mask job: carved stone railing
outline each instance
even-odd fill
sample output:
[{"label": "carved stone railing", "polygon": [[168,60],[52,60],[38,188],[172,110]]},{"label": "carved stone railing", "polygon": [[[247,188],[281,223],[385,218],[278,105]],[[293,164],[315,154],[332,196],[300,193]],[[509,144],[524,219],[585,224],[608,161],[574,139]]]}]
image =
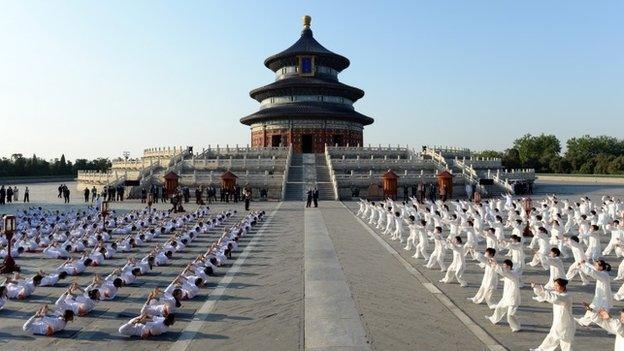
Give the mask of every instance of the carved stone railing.
[{"label": "carved stone railing", "polygon": [[204,148],[197,156],[198,159],[213,159],[217,157],[226,157],[241,158],[245,157],[250,158],[258,157],[265,158],[269,158],[274,156],[277,158],[284,158],[288,155],[290,147],[283,146],[277,147],[249,147],[249,144],[245,147],[240,147],[237,145],[231,147],[227,144],[225,147],[218,145],[212,148],[209,144],[208,148]]},{"label": "carved stone railing", "polygon": [[327,165],[330,179],[331,182],[335,200],[338,201],[339,199],[339,191],[338,184],[330,155],[329,153],[327,143],[325,146],[325,161]]},{"label": "carved stone railing", "polygon": [[175,146],[171,147],[158,147],[145,149],[143,153],[143,158],[171,158],[185,151],[185,150],[189,150],[190,147],[183,148],[182,146]]},{"label": "carved stone railing", "polygon": [[281,191],[281,200],[285,202],[286,196],[286,185],[290,170],[290,166],[292,158],[293,153],[293,149],[291,144],[288,148],[288,153],[286,158],[285,167],[283,175]]}]

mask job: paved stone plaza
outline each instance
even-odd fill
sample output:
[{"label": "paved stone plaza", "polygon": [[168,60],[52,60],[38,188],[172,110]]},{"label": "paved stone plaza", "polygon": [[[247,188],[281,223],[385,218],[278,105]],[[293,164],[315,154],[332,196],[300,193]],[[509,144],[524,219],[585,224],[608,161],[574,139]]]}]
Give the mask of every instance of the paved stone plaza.
[{"label": "paved stone plaza", "polygon": [[[23,332],[21,326],[42,303],[51,305],[71,282],[71,277],[54,287],[39,287],[31,297],[23,301],[9,300],[0,314],[0,350],[94,350],[115,349],[138,350],[371,350],[523,350],[538,346],[548,331],[552,319],[551,305],[534,302],[529,286],[522,289],[522,304],[517,315],[524,329],[518,333],[511,333],[506,323],[494,326],[483,318],[492,312],[484,306],[471,304],[465,299],[473,296],[481,280],[482,272],[470,259],[465,275],[470,287],[461,289],[458,284],[440,284],[441,272],[423,268],[423,260],[414,259],[399,243],[390,240],[358,219],[352,212],[358,208],[355,202],[321,202],[319,208],[305,209],[302,202],[255,202],[253,208],[266,210],[269,216],[265,222],[242,240],[239,249],[196,298],[185,302],[177,313],[177,321],[166,334],[145,340],[125,337],[117,332],[118,326],[137,315],[149,291],[156,287],[164,288],[191,258],[202,252],[221,232],[220,228],[198,237],[170,266],[158,267],[135,283],[121,289],[115,300],[99,302],[95,310],[86,317],[78,317],[62,332],[52,337],[31,336]],[[612,350],[614,338],[596,327],[578,327],[575,349]],[[32,275],[39,267],[50,272],[61,260],[42,259],[36,254],[25,254],[17,260],[26,275]],[[103,266],[91,267],[75,280],[84,287],[96,273],[103,275],[124,264],[126,255],[119,254]],[[583,288],[576,279],[569,288],[573,293],[575,314],[582,315],[581,301],[591,301],[595,284]],[[624,195],[624,189],[587,185],[588,194],[597,199],[604,194]],[[524,281],[543,282],[547,276],[543,270],[526,267]],[[211,214],[229,208],[239,211],[225,226],[243,215],[242,204],[211,205]],[[132,255],[139,258],[164,237],[159,237]],[[125,209],[142,208],[142,204],[129,202],[112,206]],[[538,195],[559,188],[546,186],[537,189]],[[567,192],[570,198],[578,196],[578,188],[571,187]],[[620,285],[615,281],[612,286],[615,291]],[[624,304],[616,302],[615,308],[622,308]],[[499,286],[495,299],[502,293]],[[619,262],[609,262],[616,268]]]}]

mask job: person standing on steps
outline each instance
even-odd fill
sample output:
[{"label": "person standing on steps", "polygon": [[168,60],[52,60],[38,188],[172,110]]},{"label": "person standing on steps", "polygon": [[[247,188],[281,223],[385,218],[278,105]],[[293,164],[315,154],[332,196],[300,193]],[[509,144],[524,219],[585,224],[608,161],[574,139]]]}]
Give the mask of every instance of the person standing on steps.
[{"label": "person standing on steps", "polygon": [[319,190],[315,187],[312,193],[314,203],[314,207],[317,208],[318,206],[318,204]]},{"label": "person standing on steps", "polygon": [[250,187],[245,187],[243,191],[243,194],[245,206],[245,210],[248,211],[249,211],[250,203],[252,196],[252,192]]},{"label": "person standing on steps", "polygon": [[311,188],[309,188],[306,193],[307,197],[306,204],[306,208],[310,208],[311,206],[313,193]]}]

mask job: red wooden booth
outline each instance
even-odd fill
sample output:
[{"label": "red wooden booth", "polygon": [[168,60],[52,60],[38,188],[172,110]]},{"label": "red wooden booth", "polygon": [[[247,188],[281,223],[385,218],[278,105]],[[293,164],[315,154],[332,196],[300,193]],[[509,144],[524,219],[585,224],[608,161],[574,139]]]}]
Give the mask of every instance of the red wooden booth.
[{"label": "red wooden booth", "polygon": [[179,178],[180,178],[175,172],[171,171],[164,176],[165,184],[165,188],[168,196],[170,197],[174,194],[176,193],[179,183]]},{"label": "red wooden booth", "polygon": [[397,194],[397,188],[398,188],[397,184],[399,178],[396,173],[389,169],[382,177],[382,184],[384,196],[396,200]]},{"label": "red wooden booth", "polygon": [[453,175],[449,171],[445,170],[437,174],[438,184],[438,191],[441,196],[445,193],[445,199],[451,199],[453,192]]},{"label": "red wooden booth", "polygon": [[221,175],[221,185],[223,189],[228,189],[229,191],[233,191],[236,185],[237,176],[230,171],[228,170]]}]

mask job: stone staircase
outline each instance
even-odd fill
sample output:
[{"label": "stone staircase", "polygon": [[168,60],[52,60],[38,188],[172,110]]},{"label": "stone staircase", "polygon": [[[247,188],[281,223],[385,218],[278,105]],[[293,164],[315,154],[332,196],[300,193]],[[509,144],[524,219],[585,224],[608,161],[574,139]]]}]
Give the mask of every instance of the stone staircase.
[{"label": "stone staircase", "polygon": [[318,154],[315,156],[316,180],[316,185],[319,191],[319,200],[335,200],[335,197],[333,185],[331,182],[329,171],[324,154]]},{"label": "stone staircase", "polygon": [[299,154],[293,154],[291,157],[291,162],[289,168],[288,178],[286,182],[285,200],[290,201],[299,201],[303,200],[304,194],[303,169],[303,155]]},{"label": "stone staircase", "polygon": [[286,184],[285,196],[285,200],[290,201],[301,201],[305,199],[306,191],[310,188],[318,187],[319,193],[319,200],[334,200],[335,196],[333,186],[331,182],[329,171],[324,154],[292,154],[288,177]]}]

